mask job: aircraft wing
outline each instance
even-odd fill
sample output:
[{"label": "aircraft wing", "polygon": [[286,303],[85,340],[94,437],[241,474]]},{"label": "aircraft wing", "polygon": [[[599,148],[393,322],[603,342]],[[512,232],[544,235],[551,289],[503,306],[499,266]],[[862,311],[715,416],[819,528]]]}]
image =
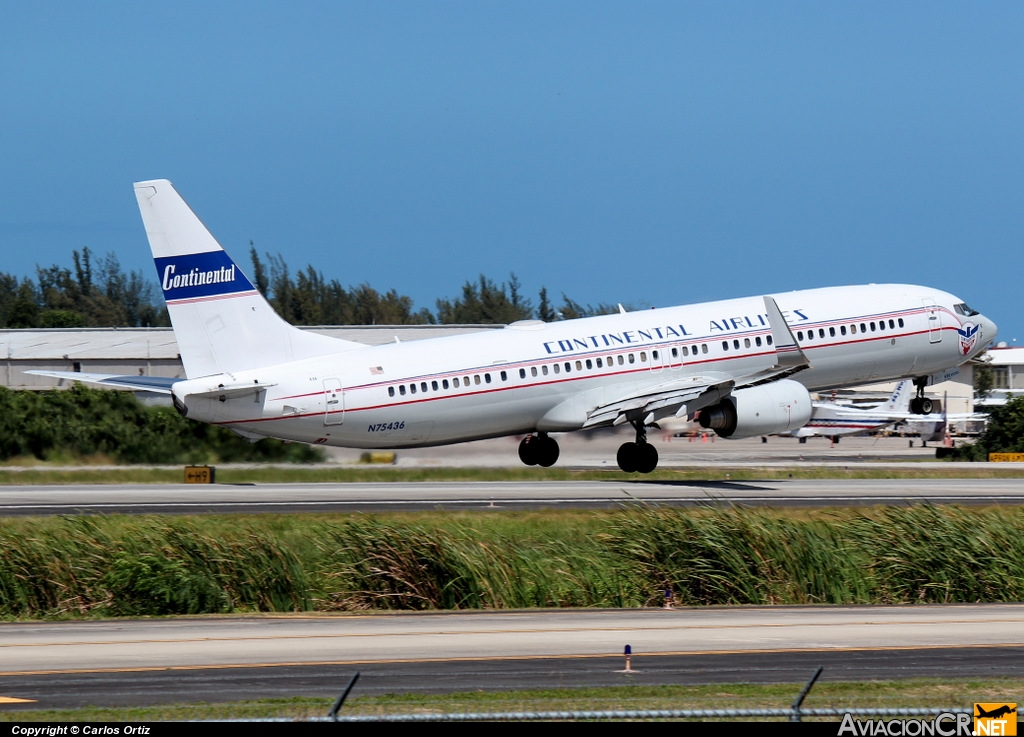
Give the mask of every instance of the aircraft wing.
[{"label": "aircraft wing", "polygon": [[673,413],[678,417],[688,415],[714,404],[736,389],[760,385],[786,378],[811,366],[798,345],[773,298],[765,295],[764,300],[775,349],[775,364],[753,373],[739,376],[716,373],[680,377],[599,406],[590,412],[582,428],[590,428],[643,420],[649,422],[658,416],[665,417]]},{"label": "aircraft wing", "polygon": [[119,375],[56,371],[31,370],[24,373],[34,375],[45,376],[65,380],[96,384],[137,391],[148,391],[157,393],[170,394],[172,384],[184,380],[175,378],[132,375]]}]

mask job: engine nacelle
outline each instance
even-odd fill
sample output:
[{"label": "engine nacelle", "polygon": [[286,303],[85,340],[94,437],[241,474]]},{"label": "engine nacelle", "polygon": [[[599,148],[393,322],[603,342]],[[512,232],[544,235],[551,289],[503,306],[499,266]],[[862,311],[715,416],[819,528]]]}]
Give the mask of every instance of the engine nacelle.
[{"label": "engine nacelle", "polygon": [[738,439],[798,429],[809,421],[812,411],[812,401],[806,388],[798,382],[791,380],[780,380],[764,385],[737,390],[717,404],[700,411],[698,421],[702,427],[714,430],[719,437]]}]

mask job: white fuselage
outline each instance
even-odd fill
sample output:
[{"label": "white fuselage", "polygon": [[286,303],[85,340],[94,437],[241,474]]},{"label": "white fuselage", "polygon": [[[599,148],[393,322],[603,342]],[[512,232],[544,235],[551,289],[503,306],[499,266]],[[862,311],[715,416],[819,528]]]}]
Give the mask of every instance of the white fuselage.
[{"label": "white fuselage", "polygon": [[[286,363],[179,382],[172,388],[191,418],[229,426],[244,433],[322,444],[362,448],[394,448],[441,444],[538,431],[567,431],[581,428],[591,410],[632,393],[689,377],[734,377],[756,372],[777,363],[764,303],[760,296],[550,323],[526,322],[495,331],[363,348]],[[982,316],[957,314],[958,298],[942,291],[912,285],[872,285],[816,289],[773,295],[811,367],[793,376],[811,391],[931,374],[971,359],[995,336],[995,325]],[[267,386],[249,396],[197,397],[221,384]],[[982,328],[966,348],[957,333],[965,324]]]}]

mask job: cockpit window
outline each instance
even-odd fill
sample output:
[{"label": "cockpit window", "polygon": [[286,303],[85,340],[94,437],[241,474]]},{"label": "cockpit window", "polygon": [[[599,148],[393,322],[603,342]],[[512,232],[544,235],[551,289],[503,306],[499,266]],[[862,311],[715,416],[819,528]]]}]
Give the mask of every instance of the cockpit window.
[{"label": "cockpit window", "polygon": [[977,311],[972,309],[965,303],[959,303],[954,305],[954,310],[959,314],[965,316],[973,316],[979,314]]}]

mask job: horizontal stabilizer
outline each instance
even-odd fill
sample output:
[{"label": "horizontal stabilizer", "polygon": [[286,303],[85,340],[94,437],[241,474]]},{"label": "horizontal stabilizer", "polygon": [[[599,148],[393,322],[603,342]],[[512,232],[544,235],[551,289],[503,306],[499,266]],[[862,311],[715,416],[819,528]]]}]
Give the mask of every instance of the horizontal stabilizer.
[{"label": "horizontal stabilizer", "polygon": [[178,378],[129,375],[119,375],[56,371],[31,370],[24,373],[29,374],[43,376],[65,380],[94,384],[136,391],[147,391],[165,394],[170,394],[172,385],[183,380]]}]

